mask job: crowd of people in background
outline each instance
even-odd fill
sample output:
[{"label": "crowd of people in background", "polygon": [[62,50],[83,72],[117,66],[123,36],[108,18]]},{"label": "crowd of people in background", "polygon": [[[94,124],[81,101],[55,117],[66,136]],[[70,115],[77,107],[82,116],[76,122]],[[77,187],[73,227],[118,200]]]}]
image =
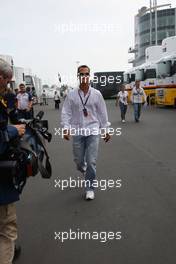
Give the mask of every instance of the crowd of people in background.
[{"label": "crowd of people in background", "polygon": [[[14,92],[12,89],[8,88],[6,95],[6,99],[9,111],[18,111],[18,118],[20,119],[24,118],[25,119],[29,119],[33,118],[34,113],[33,106],[36,102],[38,102],[35,90],[35,88],[31,89],[25,86],[25,84],[21,83],[18,88],[14,89]],[[117,95],[116,102],[116,107],[120,107],[121,119],[122,123],[126,123],[126,115],[129,101],[133,104],[134,112],[134,118],[135,122],[139,122],[140,120],[142,105],[146,103],[146,95],[143,88],[141,87],[140,83],[141,82],[137,80],[131,92],[131,96],[126,90],[124,84],[121,85],[120,90]],[[61,100],[59,92],[56,90],[54,93],[54,107],[59,110]],[[48,101],[47,94],[45,90],[43,90],[41,96],[40,101],[40,105],[48,105]]]}]

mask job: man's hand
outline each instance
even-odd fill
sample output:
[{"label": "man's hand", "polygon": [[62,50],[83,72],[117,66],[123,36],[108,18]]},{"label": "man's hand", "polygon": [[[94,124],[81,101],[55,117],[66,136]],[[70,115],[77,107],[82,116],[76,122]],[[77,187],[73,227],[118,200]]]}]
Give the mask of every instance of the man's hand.
[{"label": "man's hand", "polygon": [[19,136],[23,136],[25,133],[25,125],[23,124],[19,125],[14,125],[14,128],[15,126],[18,131]]},{"label": "man's hand", "polygon": [[64,138],[66,140],[70,140],[70,134],[69,130],[65,129],[63,132]]},{"label": "man's hand", "polygon": [[26,110],[27,112],[31,111],[32,107],[32,106],[33,105],[29,104],[27,109]]},{"label": "man's hand", "polygon": [[111,136],[107,133],[106,133],[103,138],[105,142],[108,142],[110,140]]},{"label": "man's hand", "polygon": [[145,107],[149,106],[148,105],[147,101],[144,101],[143,106]]}]

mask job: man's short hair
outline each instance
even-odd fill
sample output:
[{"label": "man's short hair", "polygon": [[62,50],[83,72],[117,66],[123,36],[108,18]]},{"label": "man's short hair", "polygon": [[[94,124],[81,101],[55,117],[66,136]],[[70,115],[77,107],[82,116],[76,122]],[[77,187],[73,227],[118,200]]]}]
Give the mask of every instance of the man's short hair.
[{"label": "man's short hair", "polygon": [[120,86],[120,90],[124,88],[125,89],[126,88],[125,83],[121,83]]},{"label": "man's short hair", "polygon": [[90,74],[90,68],[86,65],[82,65],[78,67],[77,74],[79,74],[80,69],[83,68],[88,68]]},{"label": "man's short hair", "polygon": [[19,86],[20,88],[21,86],[25,87],[25,84],[24,83],[20,83]]},{"label": "man's short hair", "polygon": [[0,58],[0,76],[1,74],[4,78],[8,78],[8,77],[13,75],[13,71],[11,65],[4,60]]}]

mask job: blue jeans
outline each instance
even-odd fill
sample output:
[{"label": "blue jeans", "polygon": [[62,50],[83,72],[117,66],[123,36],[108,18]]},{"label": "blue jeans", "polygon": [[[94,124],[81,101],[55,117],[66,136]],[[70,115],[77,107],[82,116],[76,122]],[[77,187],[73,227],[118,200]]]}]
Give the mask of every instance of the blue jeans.
[{"label": "blue jeans", "polygon": [[121,112],[121,119],[124,120],[125,120],[125,116],[127,111],[127,105],[126,105],[121,102],[119,102],[119,104]]},{"label": "blue jeans", "polygon": [[134,115],[135,121],[139,121],[139,120],[141,113],[141,109],[142,103],[135,103],[133,104],[134,108]]},{"label": "blue jeans", "polygon": [[92,185],[94,180],[96,176],[96,164],[98,153],[99,139],[99,135],[82,136],[80,135],[78,136],[73,136],[73,150],[74,160],[77,166],[77,169],[83,173],[85,173],[86,189],[87,190],[93,190],[94,188]]}]

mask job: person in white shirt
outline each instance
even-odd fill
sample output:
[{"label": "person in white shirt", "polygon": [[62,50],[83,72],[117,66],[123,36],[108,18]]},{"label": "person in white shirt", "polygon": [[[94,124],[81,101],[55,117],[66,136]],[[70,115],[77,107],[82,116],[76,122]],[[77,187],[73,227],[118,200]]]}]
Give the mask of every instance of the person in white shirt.
[{"label": "person in white shirt", "polygon": [[100,135],[104,130],[104,138],[105,142],[109,142],[110,136],[108,130],[109,125],[107,112],[106,105],[101,93],[97,90],[91,87],[90,86],[89,77],[90,79],[90,71],[89,66],[83,65],[78,68],[79,87],[69,92],[64,102],[62,110],[61,119],[61,123],[64,128],[64,139],[69,140],[72,133],[73,137],[73,150],[74,160],[77,166],[77,169],[82,172],[85,176],[86,190],[86,200],[93,200],[95,195],[94,194],[94,188],[93,184],[96,177],[96,163],[98,152],[99,141]]},{"label": "person in white shirt", "polygon": [[119,105],[121,113],[121,119],[124,124],[125,120],[125,116],[127,111],[128,99],[128,93],[129,92],[125,91],[125,86],[124,84],[121,85],[121,89],[117,95],[116,104],[117,107],[119,102]]},{"label": "person in white shirt", "polygon": [[42,93],[43,105],[48,105],[47,100],[46,91],[44,89]]},{"label": "person in white shirt", "polygon": [[18,92],[16,99],[17,97],[17,101],[18,117],[19,119],[23,118],[26,119],[30,119],[31,117],[32,101],[32,97],[30,93],[26,92],[26,88],[24,84],[22,82],[19,86],[19,94]]},{"label": "person in white shirt", "polygon": [[140,86],[140,82],[141,81],[137,80],[135,81],[135,85],[132,90],[131,97],[131,101],[134,107],[134,114],[135,122],[139,122],[139,121],[141,114],[142,103],[146,103],[146,95],[143,88]]}]

